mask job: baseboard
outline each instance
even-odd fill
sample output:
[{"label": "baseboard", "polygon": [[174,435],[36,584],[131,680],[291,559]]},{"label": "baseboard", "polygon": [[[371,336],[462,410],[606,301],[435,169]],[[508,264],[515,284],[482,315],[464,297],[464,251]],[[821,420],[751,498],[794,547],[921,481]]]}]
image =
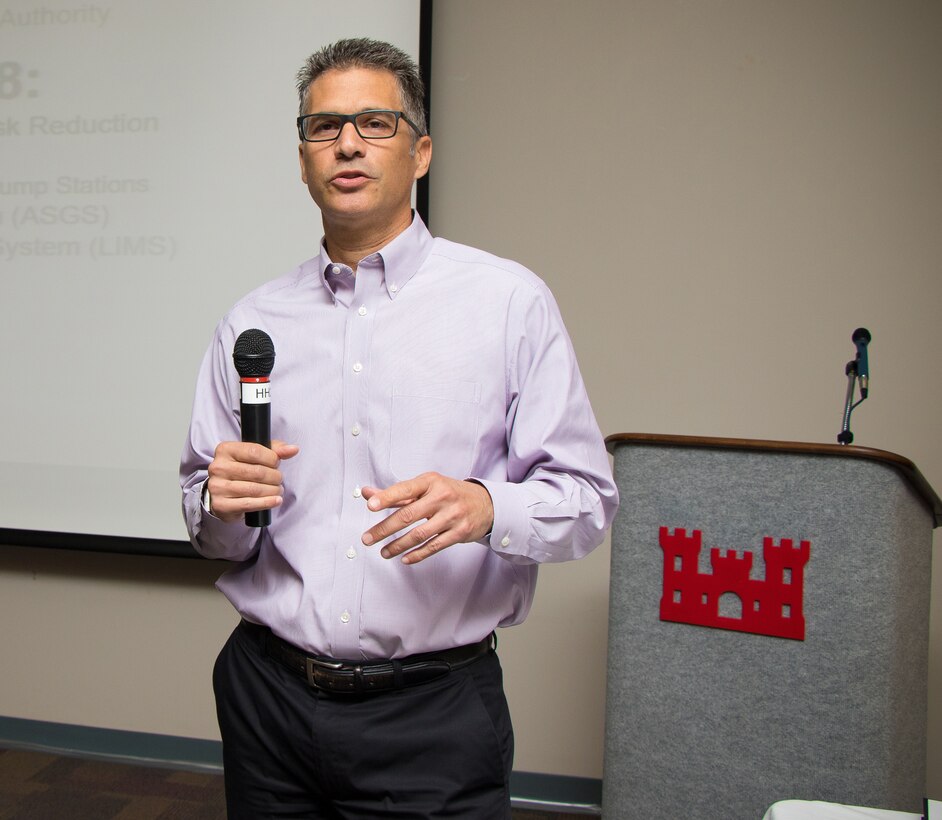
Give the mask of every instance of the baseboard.
[{"label": "baseboard", "polygon": [[[215,773],[222,773],[222,757],[221,742],[217,741],[75,725],[0,716],[0,748],[20,748],[96,759]],[[602,785],[600,780],[562,775],[514,771],[511,780],[512,802],[515,807],[562,811],[596,816],[600,815]]]},{"label": "baseboard", "polygon": [[74,725],[0,716],[0,748],[23,748],[60,754],[144,765],[154,765],[197,771],[222,773],[222,757],[221,742],[209,740]]},{"label": "baseboard", "polygon": [[541,773],[513,771],[511,777],[512,805],[517,808],[555,811],[576,814],[601,816],[602,781],[598,779]]}]

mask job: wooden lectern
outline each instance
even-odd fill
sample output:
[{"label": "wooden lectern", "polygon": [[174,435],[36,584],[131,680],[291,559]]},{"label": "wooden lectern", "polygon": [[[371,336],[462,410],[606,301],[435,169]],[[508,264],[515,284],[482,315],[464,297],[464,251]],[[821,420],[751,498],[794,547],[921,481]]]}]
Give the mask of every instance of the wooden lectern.
[{"label": "wooden lectern", "polygon": [[607,439],[621,496],[620,509],[613,526],[603,806],[603,816],[612,820],[753,820],[776,801],[791,797],[919,812],[925,788],[928,633],[932,529],[942,523],[942,502],[911,462],[891,453],[861,447],[620,433]]}]

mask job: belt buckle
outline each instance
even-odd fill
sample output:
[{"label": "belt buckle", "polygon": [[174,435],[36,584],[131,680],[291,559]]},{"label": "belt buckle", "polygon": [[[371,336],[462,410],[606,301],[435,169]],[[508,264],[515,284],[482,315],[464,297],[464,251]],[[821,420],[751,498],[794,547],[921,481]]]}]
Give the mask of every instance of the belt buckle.
[{"label": "belt buckle", "polygon": [[305,670],[307,681],[312,687],[329,691],[333,691],[333,688],[321,682],[318,678],[318,673],[321,673],[321,680],[326,675],[323,673],[340,671],[345,665],[341,662],[324,660],[319,658],[305,657]]}]

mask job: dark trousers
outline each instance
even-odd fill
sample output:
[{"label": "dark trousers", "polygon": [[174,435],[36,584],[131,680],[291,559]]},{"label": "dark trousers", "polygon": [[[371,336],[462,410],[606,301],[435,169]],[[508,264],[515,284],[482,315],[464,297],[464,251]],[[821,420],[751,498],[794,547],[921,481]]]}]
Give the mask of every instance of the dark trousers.
[{"label": "dark trousers", "polygon": [[513,754],[513,731],[503,690],[501,667],[494,652],[437,680],[412,687],[368,695],[333,695],[320,692],[264,654],[258,634],[239,627],[235,630],[216,660],[213,679],[223,746],[227,807],[230,820],[265,818],[319,818],[367,820],[374,818],[466,818],[470,820],[507,820],[510,816],[509,780]]}]

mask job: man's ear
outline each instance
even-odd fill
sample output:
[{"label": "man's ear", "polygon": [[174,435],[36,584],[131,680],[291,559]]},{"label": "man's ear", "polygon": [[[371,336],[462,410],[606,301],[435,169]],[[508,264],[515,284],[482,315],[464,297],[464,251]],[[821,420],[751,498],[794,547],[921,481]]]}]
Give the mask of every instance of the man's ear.
[{"label": "man's ear", "polygon": [[415,179],[418,179],[426,175],[429,169],[432,155],[432,141],[430,136],[422,136],[417,139],[414,147],[414,151],[416,166]]},{"label": "man's ear", "polygon": [[303,154],[303,143],[299,143],[298,151],[302,182],[307,184],[306,173]]}]

